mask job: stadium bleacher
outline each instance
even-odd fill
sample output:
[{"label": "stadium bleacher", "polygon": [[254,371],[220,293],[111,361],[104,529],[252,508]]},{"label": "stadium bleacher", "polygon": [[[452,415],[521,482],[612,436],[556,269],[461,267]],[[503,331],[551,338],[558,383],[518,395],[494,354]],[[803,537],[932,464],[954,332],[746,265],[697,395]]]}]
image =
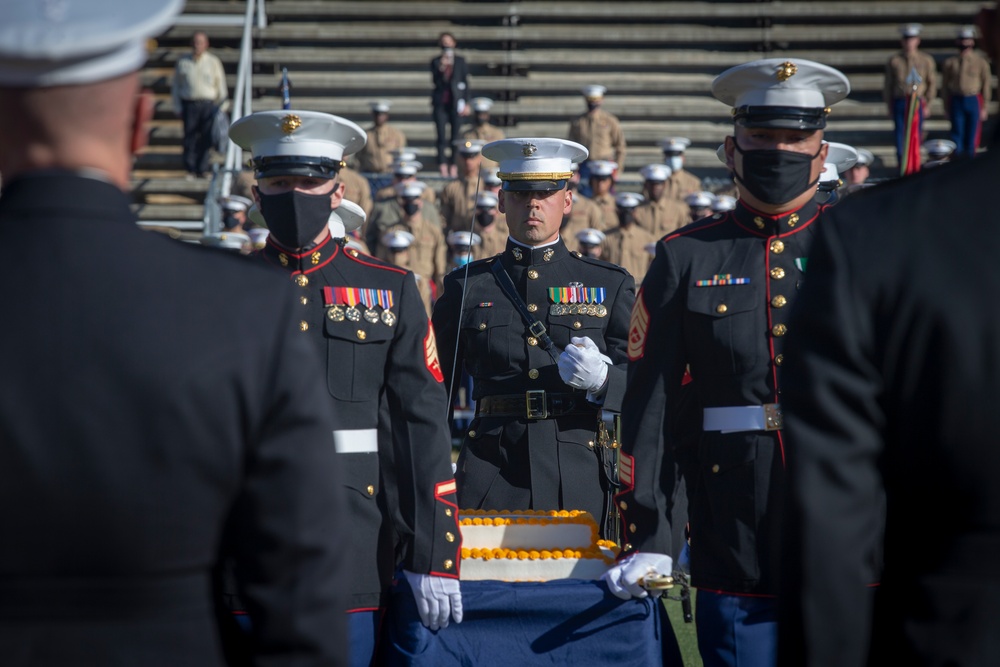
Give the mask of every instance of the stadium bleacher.
[{"label": "stadium bleacher", "polygon": [[[570,119],[584,110],[579,88],[590,82],[608,86],[605,108],[620,117],[629,145],[623,186],[638,182],[638,168],[661,157],[657,142],[667,136],[689,136],[688,168],[703,178],[721,179],[726,175],[714,152],[731,128],[729,110],[708,94],[713,77],[727,67],[761,57],[810,58],[839,68],[851,78],[853,93],[831,116],[827,138],[870,149],[879,160],[872,176],[890,176],[896,168],[891,124],[881,98],[883,64],[898,47],[898,24],[915,20],[925,25],[922,48],[941,61],[952,52],[956,27],[970,22],[981,2],[904,2],[893,0],[852,0],[841,2],[688,2],[673,0],[638,2],[533,1],[523,2],[266,0],[268,27],[254,30],[253,110],[280,108],[279,81],[282,66],[290,72],[293,107],[336,113],[367,126],[370,100],[381,97],[393,101],[391,121],[406,133],[410,144],[427,156],[428,169],[434,169],[434,128],[430,116],[430,59],[437,54],[436,39],[441,31],[453,32],[470,66],[472,92],[496,99],[492,117],[511,136],[565,136]],[[186,181],[180,159],[181,125],[170,109],[170,83],[176,58],[186,52],[199,15],[244,14],[245,2],[234,0],[193,0],[186,5],[187,20],[161,36],[143,73],[144,84],[153,90],[158,101],[149,146],[137,159],[133,185],[139,218],[198,225],[208,181]],[[242,28],[220,26],[206,29],[234,87]],[[935,103],[927,127],[929,137],[946,137],[948,127],[940,100]]]}]

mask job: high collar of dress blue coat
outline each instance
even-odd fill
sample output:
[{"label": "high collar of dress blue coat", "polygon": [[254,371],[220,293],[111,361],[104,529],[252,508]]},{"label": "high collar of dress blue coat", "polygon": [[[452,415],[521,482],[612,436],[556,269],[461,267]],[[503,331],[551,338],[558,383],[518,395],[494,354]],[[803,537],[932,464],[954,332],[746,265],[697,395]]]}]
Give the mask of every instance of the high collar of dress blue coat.
[{"label": "high collar of dress blue coat", "polygon": [[518,243],[509,237],[506,248],[501,257],[505,266],[534,266],[548,264],[562,260],[571,253],[560,238],[554,243],[536,247],[526,246]]},{"label": "high collar of dress blue coat", "polygon": [[307,250],[293,250],[287,249],[280,245],[274,240],[273,235],[268,237],[266,245],[260,252],[268,263],[278,266],[294,274],[305,274],[310,273],[324,266],[342,251],[341,246],[343,240],[329,235],[317,245]]},{"label": "high collar of dress blue coat", "polygon": [[765,237],[790,234],[800,231],[806,227],[816,219],[823,207],[811,198],[800,208],[777,215],[764,213],[753,209],[740,199],[731,214],[736,223],[751,233]]}]

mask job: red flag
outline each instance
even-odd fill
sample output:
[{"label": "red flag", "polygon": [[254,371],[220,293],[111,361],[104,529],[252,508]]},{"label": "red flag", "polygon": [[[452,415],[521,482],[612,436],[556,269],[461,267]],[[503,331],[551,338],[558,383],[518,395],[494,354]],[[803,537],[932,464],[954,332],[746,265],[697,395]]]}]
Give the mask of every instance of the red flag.
[{"label": "red flag", "polygon": [[914,91],[908,98],[906,113],[906,123],[900,171],[901,175],[913,174],[921,169],[920,140],[922,134],[922,119],[921,108],[922,102]]}]

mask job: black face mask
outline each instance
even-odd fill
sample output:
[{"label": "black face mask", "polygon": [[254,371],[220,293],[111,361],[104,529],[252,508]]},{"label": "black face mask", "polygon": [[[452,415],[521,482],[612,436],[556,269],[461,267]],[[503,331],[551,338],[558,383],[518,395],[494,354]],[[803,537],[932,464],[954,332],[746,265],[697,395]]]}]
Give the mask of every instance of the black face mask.
[{"label": "black face mask", "polygon": [[593,111],[600,107],[600,103],[598,102],[587,102],[587,105],[588,111]]},{"label": "black face mask", "polygon": [[330,198],[330,193],[314,195],[293,191],[275,195],[266,195],[258,192],[260,199],[260,210],[271,232],[280,244],[292,250],[309,246],[327,225],[332,210]]},{"label": "black face mask", "polygon": [[618,209],[617,214],[620,226],[625,227],[629,226],[632,222],[634,218],[634,212],[630,209]]},{"label": "black face mask", "polygon": [[495,216],[492,212],[479,210],[476,215],[476,220],[481,227],[486,227],[490,225],[494,222]]},{"label": "black face mask", "polygon": [[744,151],[734,142],[735,148],[743,157],[743,176],[735,175],[735,181],[763,203],[775,205],[787,203],[816,185],[819,179],[810,180],[812,161],[820,154],[810,155],[789,151],[770,149],[763,149]]},{"label": "black face mask", "polygon": [[223,227],[226,229],[231,229],[236,227],[242,223],[234,214],[224,214],[222,221]]},{"label": "black face mask", "polygon": [[419,205],[414,199],[409,199],[404,201],[403,208],[407,216],[411,216],[416,214],[420,209]]}]

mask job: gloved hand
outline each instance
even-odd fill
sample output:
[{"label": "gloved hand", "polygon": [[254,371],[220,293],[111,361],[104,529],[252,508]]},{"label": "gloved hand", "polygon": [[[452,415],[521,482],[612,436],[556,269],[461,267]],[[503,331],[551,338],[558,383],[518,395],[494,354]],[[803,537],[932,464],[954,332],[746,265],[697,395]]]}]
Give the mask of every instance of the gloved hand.
[{"label": "gloved hand", "polygon": [[571,337],[571,346],[567,346],[560,356],[557,364],[560,376],[565,383],[573,388],[585,390],[589,392],[595,392],[603,386],[607,378],[608,372],[608,363],[610,359],[601,353],[597,345],[588,337]]},{"label": "gloved hand", "polygon": [[670,575],[672,571],[672,557],[662,554],[636,552],[617,563],[602,575],[602,579],[606,582],[611,593],[617,597],[626,600],[632,597],[643,598],[650,596],[656,598],[663,594],[662,590],[648,591],[639,584],[643,578],[658,575]]},{"label": "gloved hand", "polygon": [[432,630],[437,630],[448,626],[450,617],[454,619],[455,623],[461,623],[463,615],[462,598],[458,579],[433,575],[419,574],[404,570],[404,574],[411,587],[422,623]]}]

